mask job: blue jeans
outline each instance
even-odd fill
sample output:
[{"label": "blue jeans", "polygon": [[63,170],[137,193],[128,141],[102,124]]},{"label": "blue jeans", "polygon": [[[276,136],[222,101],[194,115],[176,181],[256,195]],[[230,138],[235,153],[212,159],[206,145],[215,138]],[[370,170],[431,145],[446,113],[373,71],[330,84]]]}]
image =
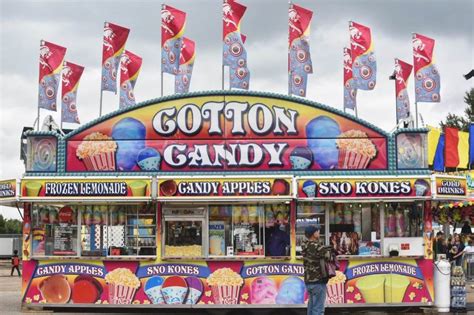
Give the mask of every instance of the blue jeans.
[{"label": "blue jeans", "polygon": [[307,315],[320,315],[324,314],[324,309],[326,297],[326,284],[314,283],[307,283],[306,286],[308,293],[309,297],[307,309]]}]

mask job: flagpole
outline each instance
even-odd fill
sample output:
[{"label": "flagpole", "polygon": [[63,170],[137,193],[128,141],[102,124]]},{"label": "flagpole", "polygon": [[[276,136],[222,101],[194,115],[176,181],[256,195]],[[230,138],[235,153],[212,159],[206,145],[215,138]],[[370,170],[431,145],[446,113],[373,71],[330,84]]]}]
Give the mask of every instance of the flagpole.
[{"label": "flagpole", "polygon": [[416,117],[416,128],[418,128],[418,112],[417,101],[415,101],[415,105]]},{"label": "flagpole", "polygon": [[[161,97],[163,97],[163,89],[164,85],[163,80],[164,77],[163,72],[163,63],[161,63]],[[160,53],[162,54],[163,50],[163,27],[161,27],[161,34],[162,38],[161,51]],[[161,5],[161,11],[162,13],[164,9],[165,11],[166,6],[163,2]],[[179,57],[178,59],[178,67],[179,65]]]},{"label": "flagpole", "polygon": [[221,69],[222,69],[221,73],[222,71],[222,79],[221,77],[222,83],[222,90],[224,90],[224,74],[225,68],[224,70],[224,66],[223,64]]},{"label": "flagpole", "polygon": [[103,91],[101,86],[100,101],[100,106],[99,117],[101,117],[102,113],[102,107],[103,95]]},{"label": "flagpole", "polygon": [[[288,59],[287,57],[288,63],[288,67],[289,71],[288,78],[288,95],[291,96],[291,86],[292,74],[290,56],[290,31],[288,28]],[[291,0],[288,1],[289,9],[291,9],[291,4],[292,6]]]},{"label": "flagpole", "polygon": [[356,118],[358,118],[357,105],[354,107],[355,113]]},{"label": "flagpole", "polygon": [[163,97],[163,85],[164,87],[163,82],[163,77],[164,79],[163,71],[161,71],[161,97]]},{"label": "flagpole", "polygon": [[37,113],[37,131],[39,131],[40,119],[40,108],[38,104]]}]

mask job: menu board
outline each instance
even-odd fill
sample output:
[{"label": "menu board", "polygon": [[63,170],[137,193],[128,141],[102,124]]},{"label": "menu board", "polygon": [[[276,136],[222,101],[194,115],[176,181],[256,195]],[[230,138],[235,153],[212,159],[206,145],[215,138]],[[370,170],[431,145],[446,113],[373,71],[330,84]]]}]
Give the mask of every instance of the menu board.
[{"label": "menu board", "polygon": [[53,255],[76,255],[75,245],[73,241],[75,239],[76,227],[69,224],[59,224],[54,227],[54,244]]}]

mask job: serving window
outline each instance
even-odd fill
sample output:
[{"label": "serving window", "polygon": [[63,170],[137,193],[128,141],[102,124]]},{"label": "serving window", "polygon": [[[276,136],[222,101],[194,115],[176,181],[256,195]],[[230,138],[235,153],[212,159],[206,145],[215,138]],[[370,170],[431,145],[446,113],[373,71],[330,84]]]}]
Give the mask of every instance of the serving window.
[{"label": "serving window", "polygon": [[171,207],[163,209],[164,217],[164,256],[169,258],[180,257],[235,257],[256,256],[260,257],[269,256],[277,257],[289,256],[290,248],[289,206],[285,204],[226,204],[219,205]]},{"label": "serving window", "polygon": [[59,206],[34,204],[32,208],[32,233],[33,237],[32,252],[34,257],[49,256],[73,256],[96,257],[125,256],[156,256],[156,212],[154,207],[146,204],[134,205],[63,205]]},{"label": "serving window", "polygon": [[78,229],[77,218],[77,211],[73,208],[48,205],[33,205],[32,210],[32,252],[34,256],[76,256],[78,253],[78,242],[77,233]]},{"label": "serving window", "polygon": [[379,208],[379,203],[337,203],[332,205],[329,211],[329,218],[330,222],[329,229],[329,243],[336,251],[338,255],[381,255],[381,245],[380,241],[381,237],[381,216]]},{"label": "serving window", "polygon": [[392,203],[384,203],[385,225],[385,237],[423,237],[423,202],[396,202]]},{"label": "serving window", "polygon": [[423,255],[423,234],[424,226],[423,217],[424,201],[389,202],[305,202],[300,201],[297,205],[296,230],[296,252],[297,256],[301,255],[301,244],[306,238],[304,234],[305,228],[310,225],[320,225],[321,241],[333,247],[338,255],[351,255],[368,256],[389,255],[412,256]]}]

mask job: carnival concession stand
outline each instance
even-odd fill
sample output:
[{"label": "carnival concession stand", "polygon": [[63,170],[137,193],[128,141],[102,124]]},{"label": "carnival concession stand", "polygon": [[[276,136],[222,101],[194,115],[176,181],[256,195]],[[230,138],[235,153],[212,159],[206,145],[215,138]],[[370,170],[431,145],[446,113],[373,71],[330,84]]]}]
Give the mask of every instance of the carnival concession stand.
[{"label": "carnival concession stand", "polygon": [[328,306],[429,305],[433,303],[433,260],[431,246],[431,177],[427,166],[425,129],[405,129],[389,134],[371,124],[324,105],[293,97],[263,93],[219,92],[180,95],[153,100],[106,115],[64,136],[51,132],[28,132],[27,170],[21,182],[21,194],[18,198],[25,210],[23,255],[24,263],[22,301],[24,306],[127,305],[131,307],[214,307],[236,305],[240,307],[304,307],[307,301],[300,253],[306,225],[321,225],[322,240],[335,248],[342,263],[336,277],[328,282]]}]

